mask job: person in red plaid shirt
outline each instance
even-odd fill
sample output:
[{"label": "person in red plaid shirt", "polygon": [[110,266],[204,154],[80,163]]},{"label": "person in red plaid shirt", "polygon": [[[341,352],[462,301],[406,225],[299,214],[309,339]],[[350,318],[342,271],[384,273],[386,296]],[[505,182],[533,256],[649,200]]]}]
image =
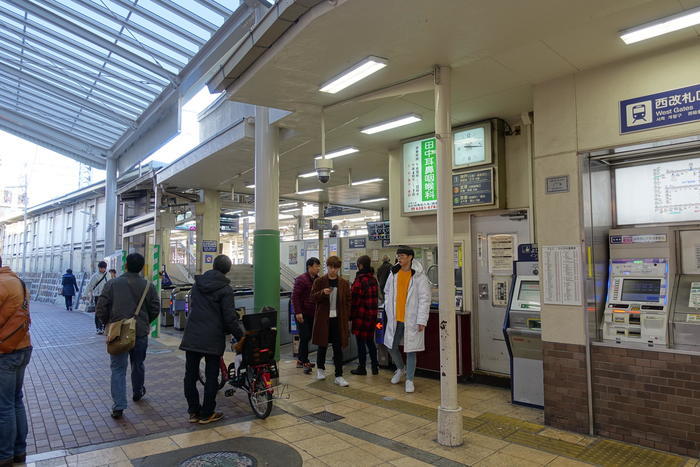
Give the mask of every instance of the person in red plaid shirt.
[{"label": "person in red plaid shirt", "polygon": [[351,308],[352,332],[356,337],[359,361],[358,368],[350,372],[355,375],[367,375],[366,362],[368,350],[370,356],[373,375],[377,375],[379,370],[375,340],[375,333],[378,311],[378,283],[373,270],[370,257],[365,255],[357,259],[358,272],[351,288],[352,297]]}]

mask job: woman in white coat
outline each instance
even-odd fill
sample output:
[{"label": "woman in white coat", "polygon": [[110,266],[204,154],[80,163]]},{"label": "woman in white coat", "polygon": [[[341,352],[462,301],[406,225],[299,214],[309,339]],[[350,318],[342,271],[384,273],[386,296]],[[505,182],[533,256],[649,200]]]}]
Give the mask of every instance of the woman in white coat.
[{"label": "woman in white coat", "polygon": [[[406,375],[405,391],[410,393],[415,390],[413,381],[416,367],[416,352],[424,351],[424,332],[428,321],[431,298],[430,286],[422,266],[418,261],[414,261],[414,252],[410,247],[400,246],[397,251],[397,263],[392,269],[385,287],[385,310],[387,319],[384,340],[384,344],[390,351],[392,359],[398,368],[391,380],[391,384],[398,384],[401,380],[402,376]],[[407,356],[405,366],[399,347],[402,339]]]}]

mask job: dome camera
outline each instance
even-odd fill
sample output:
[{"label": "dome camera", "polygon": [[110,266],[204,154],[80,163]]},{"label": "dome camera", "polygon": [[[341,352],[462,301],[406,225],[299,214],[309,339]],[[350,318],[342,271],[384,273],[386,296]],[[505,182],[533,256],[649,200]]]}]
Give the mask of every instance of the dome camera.
[{"label": "dome camera", "polygon": [[333,162],[329,159],[319,159],[315,161],[315,166],[318,178],[321,183],[328,183],[330,178],[330,174],[333,168]]}]

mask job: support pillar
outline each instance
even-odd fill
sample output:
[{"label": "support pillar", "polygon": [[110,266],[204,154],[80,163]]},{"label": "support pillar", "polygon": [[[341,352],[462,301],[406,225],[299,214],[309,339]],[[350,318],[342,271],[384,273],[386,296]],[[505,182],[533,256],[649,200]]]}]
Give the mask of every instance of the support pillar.
[{"label": "support pillar", "polygon": [[454,236],[453,225],[452,184],[452,158],[453,144],[451,126],[451,90],[450,67],[436,66],[434,71],[435,93],[435,125],[437,157],[438,185],[437,222],[438,246],[438,271],[441,282],[439,294],[441,392],[441,401],[438,411],[438,427],[437,442],[445,446],[457,446],[463,443],[462,429],[463,425],[462,410],[458,403],[455,298],[453,263]]},{"label": "support pillar", "polygon": [[195,204],[196,226],[196,237],[197,253],[196,273],[201,274],[213,268],[213,260],[220,252],[219,244],[220,236],[220,223],[221,203],[219,192],[215,190],[203,190],[204,194],[203,202]]},{"label": "support pillar", "polygon": [[[277,326],[279,329],[280,298],[280,251],[279,212],[279,148],[278,129],[269,125],[269,108],[257,106],[255,116],[255,209],[256,229],[254,233],[254,311],[258,312],[264,307],[268,306],[278,310]],[[274,359],[279,360],[279,334],[278,332]]]},{"label": "support pillar", "polygon": [[106,163],[105,188],[105,243],[104,254],[107,256],[114,254],[116,249],[117,229],[117,160],[113,159],[107,158]]}]

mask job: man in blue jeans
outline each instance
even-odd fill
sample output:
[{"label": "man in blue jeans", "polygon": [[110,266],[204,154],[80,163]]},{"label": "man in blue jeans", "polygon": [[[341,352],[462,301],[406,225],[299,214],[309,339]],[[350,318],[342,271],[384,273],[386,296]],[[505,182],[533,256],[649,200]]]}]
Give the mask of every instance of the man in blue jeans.
[{"label": "man in blue jeans", "polygon": [[144,257],[137,253],[132,253],[126,257],[126,266],[127,272],[115,279],[107,282],[98,300],[96,307],[96,315],[108,328],[110,323],[133,317],[143,292],[148,288],[147,294],[140,310],[136,317],[136,340],[135,347],[129,352],[117,355],[110,355],[111,363],[111,392],[113,403],[111,416],[116,419],[121,418],[127,406],[126,387],[126,372],[129,360],[131,364],[131,376],[133,396],[132,400],[136,402],[142,399],[146,392],[144,384],[145,378],[145,360],[151,321],[157,318],[160,311],[160,301],[154,285],[140,276],[145,262]]},{"label": "man in blue jeans", "polygon": [[0,374],[0,467],[9,467],[14,463],[24,463],[26,459],[26,441],[28,426],[22,391],[25,370],[30,360],[32,350],[29,332],[30,319],[29,310],[29,297],[24,283],[7,267],[2,267],[2,261],[0,257],[0,324]]}]

